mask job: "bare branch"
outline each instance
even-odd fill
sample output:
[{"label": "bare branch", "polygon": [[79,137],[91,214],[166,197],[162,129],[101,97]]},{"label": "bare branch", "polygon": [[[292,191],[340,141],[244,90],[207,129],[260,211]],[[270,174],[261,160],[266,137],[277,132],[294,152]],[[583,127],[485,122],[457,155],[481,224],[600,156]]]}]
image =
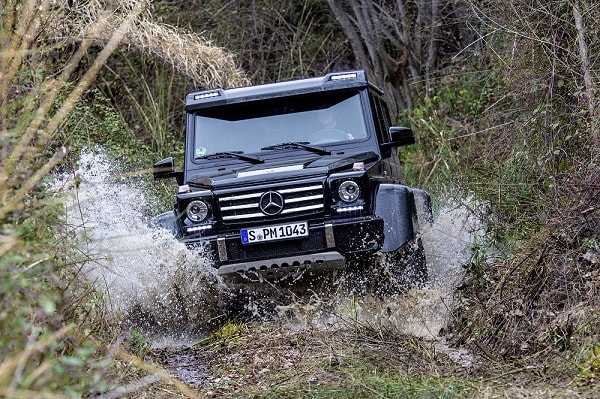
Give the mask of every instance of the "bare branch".
[{"label": "bare branch", "polygon": [[[585,36],[585,28],[583,24],[582,17],[578,2],[574,2],[573,7],[573,15],[575,20],[575,24],[577,32],[577,39],[579,47],[579,55],[583,76],[588,108],[588,113],[594,125],[598,118],[597,111],[597,107],[595,103],[594,85],[592,79],[590,63],[588,53],[587,42]],[[595,126],[593,126],[591,133],[597,141],[598,132]]]}]

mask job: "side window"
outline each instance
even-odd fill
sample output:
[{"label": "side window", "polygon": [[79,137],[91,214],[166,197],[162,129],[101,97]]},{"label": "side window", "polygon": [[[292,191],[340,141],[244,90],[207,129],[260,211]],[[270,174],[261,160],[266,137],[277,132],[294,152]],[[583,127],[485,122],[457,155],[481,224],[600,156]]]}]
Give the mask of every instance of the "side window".
[{"label": "side window", "polygon": [[[389,128],[391,125],[391,121],[387,105],[379,96],[374,93],[370,93],[370,99],[373,116],[377,131],[378,138],[380,143],[390,142],[391,138],[389,132]],[[395,183],[403,184],[404,179],[397,151],[388,149],[381,154],[386,159],[380,165],[380,173],[389,178]]]},{"label": "side window", "polygon": [[389,128],[391,127],[391,119],[390,117],[388,108],[386,103],[380,98],[378,98],[378,101],[380,105],[381,109],[382,118],[384,129],[384,133],[386,137],[386,141],[390,141],[391,139],[389,132]]},{"label": "side window", "polygon": [[391,125],[389,114],[387,107],[380,97],[371,92],[369,96],[375,124],[379,141],[382,143],[390,141],[389,128]]}]

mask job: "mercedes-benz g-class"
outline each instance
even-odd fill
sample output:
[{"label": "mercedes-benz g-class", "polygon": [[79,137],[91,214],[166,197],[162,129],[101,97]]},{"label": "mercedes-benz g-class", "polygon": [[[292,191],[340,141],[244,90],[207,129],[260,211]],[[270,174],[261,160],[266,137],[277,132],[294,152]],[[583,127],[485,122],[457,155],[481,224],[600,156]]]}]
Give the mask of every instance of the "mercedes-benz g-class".
[{"label": "mercedes-benz g-class", "polygon": [[204,245],[212,256],[219,274],[244,276],[254,281],[258,278],[276,279],[305,272],[318,272],[321,268],[369,267],[375,259],[385,258],[394,278],[409,282],[425,279],[426,266],[418,228],[430,218],[429,196],[425,191],[405,186],[396,148],[416,142],[410,128],[392,126],[382,91],[367,81],[365,71],[357,70],[318,77],[240,88],[207,90],[188,94],[185,102],[186,128],[185,157],[182,170],[176,170],[173,157],[154,164],[154,178],[175,177],[179,186],[174,209],[153,219],[151,223],[171,229],[177,239],[189,245]]}]

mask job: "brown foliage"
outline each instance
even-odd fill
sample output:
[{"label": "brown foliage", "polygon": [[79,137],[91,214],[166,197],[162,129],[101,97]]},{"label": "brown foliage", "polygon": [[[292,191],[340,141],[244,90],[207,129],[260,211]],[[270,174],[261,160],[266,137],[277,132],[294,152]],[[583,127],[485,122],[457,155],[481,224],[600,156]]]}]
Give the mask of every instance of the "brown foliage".
[{"label": "brown foliage", "polygon": [[[518,1],[499,4],[473,2],[472,9],[489,28],[502,35],[494,50],[503,66],[503,75],[508,89],[506,105],[497,104],[494,114],[505,120],[512,120],[510,128],[496,133],[485,148],[478,147],[479,153],[470,158],[480,165],[487,159],[495,160],[486,166],[487,184],[478,189],[481,196],[489,198],[496,215],[496,231],[505,233],[517,243],[513,256],[501,262],[484,266],[488,279],[485,285],[468,285],[463,293],[455,327],[462,342],[472,341],[494,357],[520,357],[534,355],[541,359],[554,352],[587,345],[599,339],[600,321],[598,317],[600,281],[598,267],[600,248],[600,141],[596,130],[600,119],[596,107],[598,96],[597,67],[600,54],[597,23],[600,9],[582,2],[538,2]],[[518,187],[522,196],[493,194],[512,186]]]}]

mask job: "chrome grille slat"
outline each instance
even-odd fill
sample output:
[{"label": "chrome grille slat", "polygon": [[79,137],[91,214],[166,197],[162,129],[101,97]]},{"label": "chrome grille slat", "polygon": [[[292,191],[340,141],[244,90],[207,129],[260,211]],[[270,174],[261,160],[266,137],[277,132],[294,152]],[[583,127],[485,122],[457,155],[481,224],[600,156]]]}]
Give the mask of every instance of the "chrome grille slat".
[{"label": "chrome grille slat", "polygon": [[299,188],[293,188],[277,190],[278,191],[282,194],[290,193],[307,191],[310,190],[318,190],[322,189],[322,185],[313,185],[315,186],[310,186]]},{"label": "chrome grille slat", "polygon": [[252,194],[235,195],[227,197],[223,197],[218,200],[222,201],[232,201],[245,199],[258,198],[263,194],[261,193],[250,193]]},{"label": "chrome grille slat", "polygon": [[[292,216],[308,216],[316,214],[324,210],[324,202],[323,183],[317,183],[313,182],[294,184],[277,185],[268,188],[252,189],[235,193],[225,193],[218,198],[222,220],[227,224],[234,224],[238,221],[249,222],[275,222],[279,219]],[[259,204],[261,196],[268,191],[275,191],[282,195],[284,199],[284,208],[278,215],[270,216],[265,215],[260,209]]]},{"label": "chrome grille slat", "polygon": [[[321,205],[313,205],[300,208],[286,209],[281,212],[282,215],[288,215],[294,213],[322,209],[323,207],[322,203]],[[227,220],[244,219],[264,217],[265,215],[261,213],[254,213],[250,214],[247,214],[231,216],[223,216],[223,220]]]},{"label": "chrome grille slat", "polygon": [[317,200],[322,198],[324,196],[320,195],[314,195],[312,196],[296,198],[286,199],[286,204],[296,203],[300,202],[304,202],[310,200]]},{"label": "chrome grille slat", "polygon": [[221,207],[221,211],[228,211],[244,209],[251,209],[255,208],[255,205],[251,204],[246,204],[244,205],[239,205],[231,206]]},{"label": "chrome grille slat", "polygon": [[318,205],[314,205],[302,207],[301,208],[285,209],[280,213],[284,214],[287,214],[306,211],[322,209],[324,205],[320,204]]},{"label": "chrome grille slat", "polygon": [[243,219],[258,218],[264,217],[265,215],[261,213],[254,213],[252,214],[247,214],[231,216],[223,216],[223,218],[222,218],[224,221],[235,220]]}]

